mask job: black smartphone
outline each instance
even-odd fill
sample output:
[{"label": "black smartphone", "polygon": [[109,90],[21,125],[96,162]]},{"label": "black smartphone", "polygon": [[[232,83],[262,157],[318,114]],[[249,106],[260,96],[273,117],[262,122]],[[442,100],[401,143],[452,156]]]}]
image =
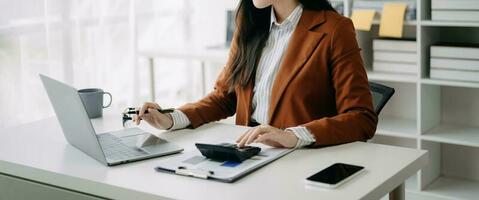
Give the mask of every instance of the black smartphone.
[{"label": "black smartphone", "polygon": [[342,184],[356,175],[365,168],[361,166],[359,166],[341,163],[336,163],[307,178],[306,179],[306,183],[323,187],[330,188],[335,188]]}]

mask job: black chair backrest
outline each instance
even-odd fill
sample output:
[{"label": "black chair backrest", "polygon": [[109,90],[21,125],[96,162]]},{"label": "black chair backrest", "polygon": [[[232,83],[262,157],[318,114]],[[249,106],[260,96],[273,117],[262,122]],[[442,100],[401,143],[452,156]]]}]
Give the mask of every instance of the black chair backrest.
[{"label": "black chair backrest", "polygon": [[374,109],[376,113],[376,114],[380,115],[379,114],[383,108],[395,92],[394,88],[389,87],[378,83],[373,82],[369,82],[370,89],[372,96]]}]

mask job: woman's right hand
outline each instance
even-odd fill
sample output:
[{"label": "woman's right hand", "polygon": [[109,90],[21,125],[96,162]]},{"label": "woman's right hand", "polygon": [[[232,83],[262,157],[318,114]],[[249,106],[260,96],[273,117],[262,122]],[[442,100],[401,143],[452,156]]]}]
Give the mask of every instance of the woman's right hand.
[{"label": "woman's right hand", "polygon": [[[173,126],[173,121],[171,115],[167,114],[162,114],[157,110],[162,108],[156,103],[149,102],[145,102],[143,106],[141,108],[138,115],[133,117],[133,121],[138,125],[140,124],[141,120],[145,120],[147,123],[156,128],[164,130],[169,129]],[[146,114],[145,111],[149,111]]]}]

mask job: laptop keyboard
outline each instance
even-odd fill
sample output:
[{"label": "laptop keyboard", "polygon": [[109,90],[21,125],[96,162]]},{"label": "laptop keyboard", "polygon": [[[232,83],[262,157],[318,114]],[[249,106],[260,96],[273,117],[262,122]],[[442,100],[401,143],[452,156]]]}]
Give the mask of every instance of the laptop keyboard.
[{"label": "laptop keyboard", "polygon": [[113,135],[109,133],[104,133],[96,136],[98,137],[101,146],[105,155],[108,160],[112,160],[116,161],[121,160],[125,160],[140,156],[148,155],[148,153],[147,153],[142,150],[138,148],[134,148],[126,145],[127,144],[122,143],[120,138]]}]

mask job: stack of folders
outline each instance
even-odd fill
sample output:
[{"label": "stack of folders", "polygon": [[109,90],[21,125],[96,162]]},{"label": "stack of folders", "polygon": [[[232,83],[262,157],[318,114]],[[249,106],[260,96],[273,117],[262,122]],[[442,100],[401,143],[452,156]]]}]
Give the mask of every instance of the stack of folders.
[{"label": "stack of folders", "polygon": [[382,72],[394,73],[409,74],[418,74],[417,59],[417,46],[415,40],[401,40],[379,39],[375,39],[373,42],[373,71]]},{"label": "stack of folders", "polygon": [[405,20],[416,20],[416,1],[414,0],[389,0],[385,1],[369,0],[355,0],[354,2],[353,0],[353,5],[352,10],[373,10],[377,11],[375,16],[377,20],[381,18],[381,11],[382,13],[384,3],[394,3],[398,2],[407,4],[407,9],[405,15]]},{"label": "stack of folders", "polygon": [[477,0],[431,0],[431,16],[432,20],[451,21],[479,21],[479,4]]},{"label": "stack of folders", "polygon": [[469,47],[447,46],[431,46],[430,77],[433,79],[438,79],[458,81],[466,81],[479,82],[479,47]]}]

